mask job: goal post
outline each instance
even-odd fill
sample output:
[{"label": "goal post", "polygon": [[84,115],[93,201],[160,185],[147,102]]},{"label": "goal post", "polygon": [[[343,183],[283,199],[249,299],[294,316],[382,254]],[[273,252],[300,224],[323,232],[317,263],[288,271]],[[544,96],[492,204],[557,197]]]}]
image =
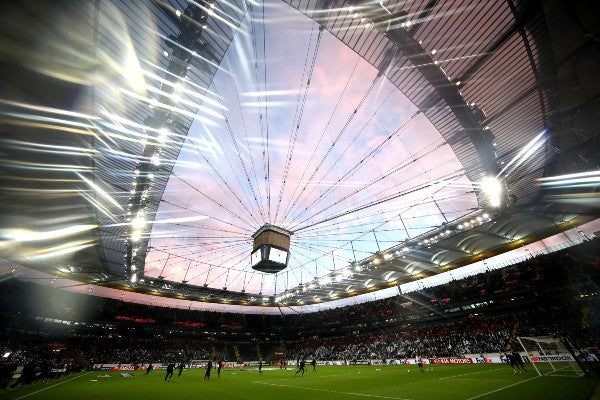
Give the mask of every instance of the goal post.
[{"label": "goal post", "polygon": [[586,374],[580,363],[567,340],[551,337],[516,337],[525,355],[524,360],[529,362],[539,376],[560,376],[579,377]]}]

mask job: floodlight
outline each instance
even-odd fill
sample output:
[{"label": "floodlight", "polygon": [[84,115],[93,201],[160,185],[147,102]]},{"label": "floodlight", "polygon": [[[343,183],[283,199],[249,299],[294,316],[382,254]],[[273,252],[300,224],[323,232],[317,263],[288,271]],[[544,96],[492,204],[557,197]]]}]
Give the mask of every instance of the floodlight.
[{"label": "floodlight", "polygon": [[135,217],[131,223],[131,226],[136,230],[143,228],[146,222],[144,216],[139,214]]},{"label": "floodlight", "polygon": [[131,240],[135,242],[139,241],[141,238],[141,231],[137,230],[134,230],[131,236]]},{"label": "floodlight", "polygon": [[158,130],[158,134],[157,138],[160,143],[164,143],[166,141],[170,134],[169,130],[166,128],[162,128]]},{"label": "floodlight", "polygon": [[503,189],[502,182],[498,178],[494,177],[488,176],[481,181],[480,185],[481,191],[486,197],[491,207],[500,207],[502,203]]},{"label": "floodlight", "polygon": [[320,279],[319,283],[321,286],[325,286],[331,283],[331,279],[328,277],[322,277],[324,278]]}]

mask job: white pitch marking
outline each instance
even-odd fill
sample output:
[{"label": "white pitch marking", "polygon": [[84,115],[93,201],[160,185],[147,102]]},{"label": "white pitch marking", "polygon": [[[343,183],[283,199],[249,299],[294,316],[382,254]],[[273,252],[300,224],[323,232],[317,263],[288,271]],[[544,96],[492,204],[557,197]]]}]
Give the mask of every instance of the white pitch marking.
[{"label": "white pitch marking", "polygon": [[437,379],[450,379],[459,377],[463,376],[467,376],[469,375],[485,373],[499,370],[504,368],[497,368],[495,369],[488,370],[484,371],[481,371],[456,375],[445,377],[441,377]]},{"label": "white pitch marking", "polygon": [[[506,379],[485,379],[486,382],[511,382],[514,380]],[[483,380],[479,378],[457,378],[454,380],[473,381],[477,381],[481,382]]]},{"label": "white pitch marking", "polygon": [[90,373],[92,372],[90,371],[75,377],[57,383],[50,386],[45,387],[36,391],[20,397],[14,400],[20,400],[26,398],[43,391],[54,387],[67,382],[77,379]]},{"label": "white pitch marking", "polygon": [[[342,374],[324,375],[311,376],[311,378],[310,379],[327,378],[342,376],[347,376],[353,374],[349,372],[349,373]],[[290,381],[294,381],[297,379],[295,378],[290,377],[288,378],[283,378],[273,379],[277,382]],[[261,381],[255,381],[251,383],[255,383],[266,384],[265,382]],[[305,374],[309,374],[308,370]]]},{"label": "white pitch marking", "polygon": [[359,393],[349,392],[345,392],[330,390],[313,388],[301,387],[289,385],[276,384],[272,383],[262,382],[256,382],[256,383],[273,386],[293,388],[296,389],[308,390],[324,392],[330,393],[341,394],[351,395],[365,397],[379,398],[383,399],[400,400],[411,400],[411,399],[396,397],[390,397],[386,396],[374,395]]}]

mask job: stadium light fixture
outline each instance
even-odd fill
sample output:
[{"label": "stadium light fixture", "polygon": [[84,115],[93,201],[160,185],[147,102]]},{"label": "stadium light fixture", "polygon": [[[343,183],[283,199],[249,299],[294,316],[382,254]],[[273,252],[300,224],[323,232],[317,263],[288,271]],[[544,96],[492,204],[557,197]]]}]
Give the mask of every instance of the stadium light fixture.
[{"label": "stadium light fixture", "polygon": [[480,188],[481,192],[485,195],[488,201],[490,206],[496,208],[502,206],[502,197],[504,192],[502,182],[496,177],[489,176],[480,181]]},{"label": "stadium light fixture", "polygon": [[131,225],[134,230],[138,230],[142,229],[145,225],[146,222],[144,217],[143,214],[139,213],[138,214],[133,220],[132,219]]},{"label": "stadium light fixture", "polygon": [[170,134],[170,131],[166,128],[160,128],[158,131],[157,139],[159,143],[164,144],[168,138]]}]

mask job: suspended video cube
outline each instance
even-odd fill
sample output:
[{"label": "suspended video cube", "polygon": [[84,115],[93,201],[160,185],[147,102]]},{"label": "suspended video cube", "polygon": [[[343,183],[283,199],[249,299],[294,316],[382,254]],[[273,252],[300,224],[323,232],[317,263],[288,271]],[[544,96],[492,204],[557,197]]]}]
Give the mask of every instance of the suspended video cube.
[{"label": "suspended video cube", "polygon": [[267,273],[276,273],[286,268],[289,257],[289,252],[291,232],[279,227],[269,224],[265,224],[255,233],[251,236],[254,240],[253,245],[253,250],[251,254],[251,267],[255,270]]}]

